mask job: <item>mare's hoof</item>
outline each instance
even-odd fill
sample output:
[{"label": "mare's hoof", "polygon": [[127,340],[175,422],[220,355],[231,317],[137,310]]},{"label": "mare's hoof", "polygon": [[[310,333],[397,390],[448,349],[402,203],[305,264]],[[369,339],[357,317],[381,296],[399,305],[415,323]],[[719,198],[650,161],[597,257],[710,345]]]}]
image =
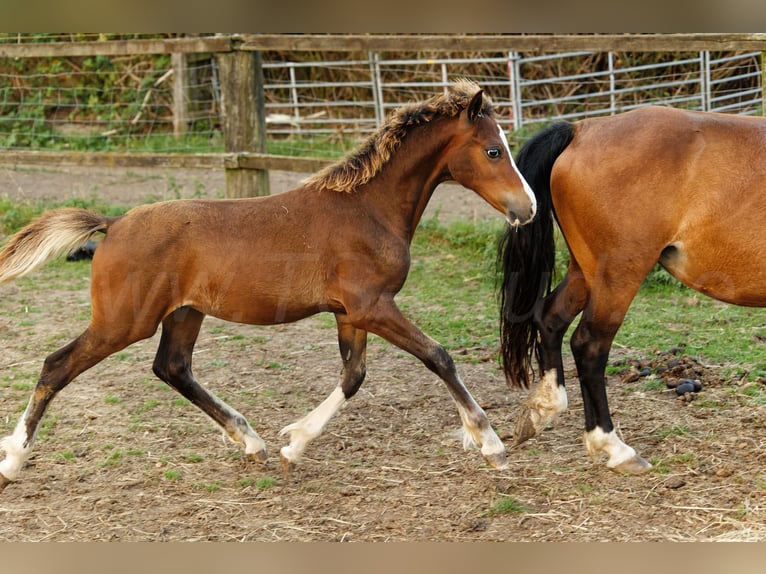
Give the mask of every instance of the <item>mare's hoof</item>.
[{"label": "mare's hoof", "polygon": [[281,452],[280,455],[280,461],[281,467],[283,474],[287,477],[291,477],[292,473],[295,468],[295,463],[286,458]]},{"label": "mare's hoof", "polygon": [[527,407],[523,407],[516,425],[514,433],[514,444],[517,446],[533,437],[538,433],[532,418],[532,411]]},{"label": "mare's hoof", "polygon": [[1,472],[0,475],[0,492],[2,492],[5,488],[8,485],[12,482],[11,480],[6,478]]},{"label": "mare's hoof", "polygon": [[651,469],[653,465],[637,454],[635,456],[615,466],[609,468],[621,474],[625,474],[636,475],[644,473]]},{"label": "mare's hoof", "polygon": [[487,455],[483,455],[485,459],[494,469],[499,470],[505,470],[508,466],[508,462],[506,454],[507,452],[503,451],[501,452]]},{"label": "mare's hoof", "polygon": [[268,454],[265,448],[263,450],[252,453],[247,453],[247,458],[250,462],[259,463],[265,463],[268,458]]}]

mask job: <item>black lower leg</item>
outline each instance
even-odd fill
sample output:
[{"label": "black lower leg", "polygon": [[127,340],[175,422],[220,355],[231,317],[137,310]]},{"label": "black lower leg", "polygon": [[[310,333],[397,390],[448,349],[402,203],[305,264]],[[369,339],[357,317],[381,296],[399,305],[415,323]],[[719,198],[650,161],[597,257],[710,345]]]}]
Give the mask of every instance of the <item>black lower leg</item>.
[{"label": "black lower leg", "polygon": [[346,399],[350,399],[360,388],[366,376],[366,354],[367,334],[365,330],[357,328],[345,321],[343,316],[337,317],[338,325],[338,336],[339,348],[343,364],[343,369],[341,377],[341,387]]}]

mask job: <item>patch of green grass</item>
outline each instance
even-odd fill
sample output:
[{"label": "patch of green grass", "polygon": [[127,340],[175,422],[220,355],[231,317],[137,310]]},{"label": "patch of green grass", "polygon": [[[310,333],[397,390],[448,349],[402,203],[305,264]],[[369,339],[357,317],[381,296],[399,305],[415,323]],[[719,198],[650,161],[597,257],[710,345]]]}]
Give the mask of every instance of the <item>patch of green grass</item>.
[{"label": "patch of green grass", "polygon": [[526,510],[523,506],[510,496],[504,495],[490,508],[483,515],[489,516],[493,516],[511,514],[522,514],[526,512]]},{"label": "patch of green grass", "polygon": [[580,494],[589,494],[593,493],[595,489],[592,485],[583,483],[582,484],[578,484],[575,486],[575,490]]},{"label": "patch of green grass", "polygon": [[212,481],[214,482],[204,483],[200,484],[199,487],[205,490],[210,493],[216,492],[222,488],[222,485],[216,481]]},{"label": "patch of green grass", "polygon": [[656,474],[663,475],[669,474],[671,472],[671,468],[669,462],[659,457],[651,457],[649,461],[652,465],[651,472]]},{"label": "patch of green grass", "polygon": [[58,458],[68,461],[75,459],[76,457],[75,453],[72,451],[66,450],[68,451],[63,451],[54,455]]},{"label": "patch of green grass", "polygon": [[691,432],[689,428],[684,425],[676,425],[671,427],[659,430],[657,433],[660,439],[664,440],[669,437],[684,436],[689,435]]},{"label": "patch of green grass", "polygon": [[265,476],[260,478],[255,481],[255,486],[260,489],[268,489],[273,487],[277,485],[277,480],[273,478]]},{"label": "patch of green grass", "polygon": [[38,435],[38,441],[44,441],[48,440],[51,434],[53,433],[58,421],[58,416],[54,414],[46,416],[42,421],[39,428]]},{"label": "patch of green grass", "polygon": [[264,365],[266,369],[277,371],[286,371],[290,369],[290,365],[279,361],[269,361]]},{"label": "patch of green grass", "polygon": [[180,479],[181,475],[180,471],[173,469],[168,469],[163,472],[163,476],[168,480],[174,481]]},{"label": "patch of green grass", "polygon": [[139,406],[136,410],[137,413],[142,413],[152,409],[160,405],[160,401],[155,399],[150,399],[145,401],[143,405]]},{"label": "patch of green grass", "polygon": [[106,458],[101,464],[102,468],[103,467],[119,466],[123,464],[124,460],[122,451],[115,449],[110,452]]},{"label": "patch of green grass", "polygon": [[666,386],[664,381],[660,379],[650,379],[643,383],[642,388],[647,391],[658,391],[665,390]]},{"label": "patch of green grass", "polygon": [[741,392],[741,394],[748,398],[747,403],[755,405],[762,405],[766,404],[766,394],[760,383],[755,383],[746,386]]},{"label": "patch of green grass", "polygon": [[10,387],[15,390],[24,391],[29,391],[32,389],[33,385],[32,383],[15,381],[17,382],[10,383]]},{"label": "patch of green grass", "polygon": [[674,461],[679,464],[683,465],[687,467],[697,467],[699,463],[698,459],[694,453],[682,453],[675,456]]}]

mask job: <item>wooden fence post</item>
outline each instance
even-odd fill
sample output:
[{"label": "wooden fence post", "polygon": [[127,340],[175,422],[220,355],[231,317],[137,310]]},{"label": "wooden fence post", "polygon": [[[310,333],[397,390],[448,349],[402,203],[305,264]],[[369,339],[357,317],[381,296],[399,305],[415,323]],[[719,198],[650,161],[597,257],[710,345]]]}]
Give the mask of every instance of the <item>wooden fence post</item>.
[{"label": "wooden fence post", "polygon": [[[219,79],[221,92],[222,124],[226,152],[236,154],[245,152],[266,153],[266,143],[262,58],[260,51],[234,51],[218,54]],[[269,194],[269,179],[267,170],[244,168],[237,161],[226,163],[226,197],[249,197]]]},{"label": "wooden fence post", "polygon": [[188,61],[187,54],[181,53],[173,53],[171,56],[173,75],[173,127],[174,137],[178,139],[182,138],[187,133],[189,122],[189,84]]}]

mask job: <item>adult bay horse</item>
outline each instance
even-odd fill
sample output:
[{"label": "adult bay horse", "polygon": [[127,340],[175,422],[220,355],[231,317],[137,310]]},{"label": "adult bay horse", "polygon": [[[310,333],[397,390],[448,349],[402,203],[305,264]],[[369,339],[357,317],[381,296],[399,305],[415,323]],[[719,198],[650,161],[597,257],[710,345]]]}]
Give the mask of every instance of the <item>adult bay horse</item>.
[{"label": "adult bay horse", "polygon": [[[521,443],[542,430],[567,406],[561,350],[565,332],[579,314],[583,314],[570,340],[584,402],[586,451],[595,459],[606,454],[608,467],[624,473],[641,473],[652,466],[616,436],[610,416],[605,385],[605,369],[611,345],[630,304],[648,273],[657,262],[686,285],[720,301],[747,306],[766,306],[766,234],[762,233],[766,210],[766,119],[653,107],[646,107],[611,117],[588,119],[574,123],[556,123],[538,133],[524,145],[517,159],[518,168],[536,192],[540,214],[528,227],[507,229],[500,257],[503,274],[501,289],[501,344],[505,372],[510,382],[526,387],[533,358],[538,362],[540,379],[524,405],[515,430],[515,443]],[[565,278],[551,291],[554,260],[554,216],[568,247],[570,258]]]},{"label": "adult bay horse", "polygon": [[152,336],[161,323],[162,334],[152,371],[208,415],[255,461],[267,459],[266,445],[242,415],[201,386],[192,375],[192,351],[206,314],[241,323],[265,325],[296,321],[321,311],[334,313],[343,368],[339,385],[316,409],[281,431],[291,439],[279,452],[283,465],[288,471],[344,403],[356,393],[364,379],[367,335],[372,332],[414,355],[445,382],[460,412],[466,447],[475,443],[491,466],[503,467],[506,463],[505,449],[484,413],[463,384],[447,351],[406,319],[393,300],[409,273],[411,239],[433,191],[440,182],[453,180],[476,192],[517,227],[535,216],[536,199],[515,166],[503,132],[493,118],[491,101],[475,83],[462,79],[444,94],[399,109],[352,155],[307,179],[300,188],[274,196],[233,200],[179,200],[136,207],[123,216],[110,218],[82,209],[52,210],[10,238],[0,255],[0,284],[28,273],[51,258],[69,252],[97,234],[104,235],[92,261],[91,297],[92,315],[87,329],[76,339],[47,357],[29,403],[11,435],[1,442],[6,457],[0,464],[0,489],[16,479],[31,450],[41,419],[53,397],[79,374],[132,343]]}]

